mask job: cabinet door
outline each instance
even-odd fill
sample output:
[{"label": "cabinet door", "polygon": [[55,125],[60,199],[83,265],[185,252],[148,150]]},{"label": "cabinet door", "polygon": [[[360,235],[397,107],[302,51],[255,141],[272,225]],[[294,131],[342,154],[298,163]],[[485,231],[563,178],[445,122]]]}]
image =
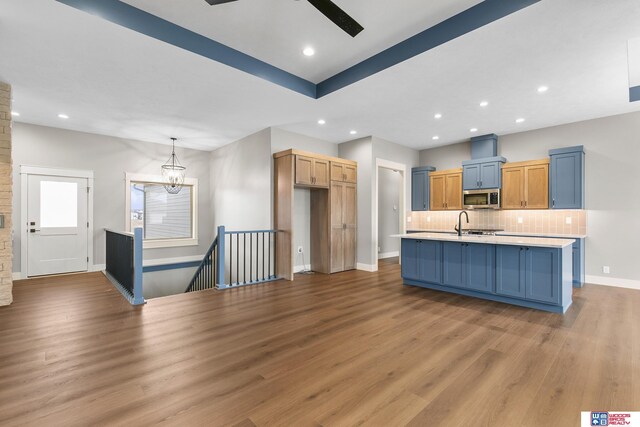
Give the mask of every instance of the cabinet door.
[{"label": "cabinet door", "polygon": [[349,183],[357,183],[357,166],[345,165],[344,166],[345,181]]},{"label": "cabinet door", "polygon": [[442,243],[438,241],[426,241],[419,241],[417,250],[418,266],[418,279],[430,283],[441,284],[441,261]]},{"label": "cabinet door", "polygon": [[432,210],[445,210],[445,175],[439,175],[437,176],[430,176],[429,192],[430,208]]},{"label": "cabinet door", "polygon": [[481,164],[475,164],[473,165],[465,165],[463,168],[463,190],[474,190],[480,188],[481,174]]},{"label": "cabinet door", "polygon": [[549,205],[548,203],[549,191],[548,182],[549,184],[549,167],[547,163],[542,165],[530,166],[525,167],[525,207],[528,209],[548,209]]},{"label": "cabinet door", "polygon": [[428,181],[429,177],[427,171],[413,171],[412,174],[412,211],[426,211],[429,207],[427,202],[428,196],[427,198]]},{"label": "cabinet door", "polygon": [[502,168],[502,209],[522,209],[524,202],[524,168],[517,167],[515,168]]},{"label": "cabinet door", "polygon": [[418,241],[413,239],[402,239],[401,244],[401,258],[402,260],[401,265],[402,277],[408,279],[419,280],[418,267]]},{"label": "cabinet door", "polygon": [[344,165],[337,163],[331,162],[331,170],[330,174],[332,182],[333,181],[338,181],[340,182],[345,181],[344,176]]},{"label": "cabinet door", "polygon": [[462,173],[457,173],[453,174],[446,175],[446,182],[445,186],[446,188],[445,205],[447,210],[462,210]]},{"label": "cabinet door", "polygon": [[344,247],[343,238],[345,226],[343,219],[343,206],[345,198],[345,184],[338,182],[331,182],[330,198],[331,236],[331,273],[344,271]]},{"label": "cabinet door", "polygon": [[357,193],[356,184],[345,183],[344,186],[343,213],[344,229],[343,242],[344,270],[356,269],[356,244],[357,222]]},{"label": "cabinet door", "polygon": [[573,264],[573,287],[582,287],[584,282],[584,239],[576,239],[572,246]]},{"label": "cabinet door", "polygon": [[577,152],[573,153],[560,154],[551,156],[550,190],[551,198],[551,207],[555,209],[579,209],[583,208],[583,154]]},{"label": "cabinet door", "polygon": [[561,289],[559,265],[559,250],[553,248],[525,247],[526,265],[526,298],[538,301],[556,304],[560,304],[560,295]]},{"label": "cabinet door", "polygon": [[447,242],[442,243],[443,261],[443,265],[442,284],[448,286],[461,287],[465,287],[466,276],[465,257],[466,244],[463,243]]},{"label": "cabinet door", "polygon": [[296,158],[296,166],[295,177],[296,175],[295,183],[298,185],[313,185],[312,175],[313,177],[313,159],[308,157],[298,155]]},{"label": "cabinet door", "polygon": [[525,266],[524,247],[500,245],[496,249],[496,293],[501,295],[524,298],[525,296]]},{"label": "cabinet door", "polygon": [[485,189],[491,189],[500,188],[501,184],[500,180],[501,164],[500,162],[491,162],[489,163],[484,163],[480,165],[480,188]]},{"label": "cabinet door", "polygon": [[313,164],[313,185],[319,187],[328,187],[330,179],[329,165],[329,161],[314,159]]},{"label": "cabinet door", "polygon": [[466,287],[473,290],[493,293],[495,285],[495,245],[473,244],[467,244],[465,257],[466,269]]}]

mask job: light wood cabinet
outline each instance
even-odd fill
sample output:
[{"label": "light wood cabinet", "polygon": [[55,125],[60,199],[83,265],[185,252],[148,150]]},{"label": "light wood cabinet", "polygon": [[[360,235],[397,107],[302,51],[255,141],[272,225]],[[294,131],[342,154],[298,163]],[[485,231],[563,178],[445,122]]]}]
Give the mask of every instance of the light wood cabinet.
[{"label": "light wood cabinet", "polygon": [[294,248],[294,222],[296,218],[294,210],[295,187],[309,188],[310,196],[310,247],[305,249],[305,254],[309,253],[312,271],[327,274],[356,268],[357,200],[357,162],[291,149],[274,154],[274,228],[278,230],[276,245],[277,257],[276,274],[284,279],[293,280],[294,275],[293,271],[297,254]]},{"label": "light wood cabinet", "polygon": [[549,205],[549,159],[512,163],[505,163],[502,170],[502,209],[548,209]]},{"label": "light wood cabinet", "polygon": [[320,159],[301,155],[295,155],[295,184],[299,186],[320,187],[328,188],[329,184],[329,160]]},{"label": "light wood cabinet", "polygon": [[355,166],[336,162],[331,162],[331,180],[334,181],[353,183],[357,183],[357,169]]},{"label": "light wood cabinet", "polygon": [[356,184],[332,181],[330,191],[330,196],[331,204],[330,208],[331,226],[331,273],[354,269],[356,266],[356,255],[357,193]]},{"label": "light wood cabinet", "polygon": [[429,174],[430,180],[429,188],[430,194],[430,210],[462,210],[462,169],[453,169],[449,170],[432,172]]}]

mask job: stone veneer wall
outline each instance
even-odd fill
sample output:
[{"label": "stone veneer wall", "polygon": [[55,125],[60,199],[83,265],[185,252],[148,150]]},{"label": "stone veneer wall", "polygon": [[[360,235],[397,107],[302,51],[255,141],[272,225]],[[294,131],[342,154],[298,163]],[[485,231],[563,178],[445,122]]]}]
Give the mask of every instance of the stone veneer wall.
[{"label": "stone veneer wall", "polygon": [[[509,232],[533,233],[587,235],[587,215],[585,210],[479,210],[477,211],[468,211],[470,222],[469,226],[474,227],[503,229]],[[410,216],[412,220],[406,224],[408,230],[416,229],[433,230],[452,230],[458,219],[459,211],[428,211],[426,212],[411,212]],[[571,224],[566,224],[569,217]]]},{"label": "stone veneer wall", "polygon": [[11,234],[12,226],[11,222],[12,210],[12,164],[11,149],[12,145],[11,134],[11,87],[7,84],[0,81],[0,214],[4,215],[4,228],[0,229],[0,306],[11,304],[13,299],[12,294],[12,241]]}]

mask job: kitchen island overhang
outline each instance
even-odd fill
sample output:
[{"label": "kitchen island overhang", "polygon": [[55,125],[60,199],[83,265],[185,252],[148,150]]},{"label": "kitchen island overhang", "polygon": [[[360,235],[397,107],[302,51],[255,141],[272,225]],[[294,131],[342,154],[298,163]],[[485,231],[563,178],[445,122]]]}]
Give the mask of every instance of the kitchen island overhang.
[{"label": "kitchen island overhang", "polygon": [[403,284],[474,297],[558,313],[564,313],[572,303],[572,249],[573,239],[501,236],[461,236],[438,233],[417,233],[393,236],[402,239],[401,250],[401,264]]}]

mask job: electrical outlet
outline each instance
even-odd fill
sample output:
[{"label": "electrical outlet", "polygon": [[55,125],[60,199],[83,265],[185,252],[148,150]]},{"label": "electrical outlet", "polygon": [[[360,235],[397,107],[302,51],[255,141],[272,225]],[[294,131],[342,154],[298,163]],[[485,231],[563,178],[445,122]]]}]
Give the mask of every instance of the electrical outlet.
[{"label": "electrical outlet", "polygon": [[523,219],[522,217],[518,217],[517,219],[517,223],[519,224],[523,224]]},{"label": "electrical outlet", "polygon": [[299,254],[303,253],[303,248],[302,246],[298,246],[297,251]]},{"label": "electrical outlet", "polygon": [[378,252],[381,252],[381,247],[378,247]]},{"label": "electrical outlet", "polygon": [[606,274],[610,274],[610,267],[608,266],[603,266],[603,273]]},{"label": "electrical outlet", "polygon": [[431,222],[431,218],[429,215],[427,218],[427,222],[431,223],[429,222]]},{"label": "electrical outlet", "polygon": [[572,223],[572,219],[571,217],[567,217],[565,218],[565,222],[567,225],[571,225]]},{"label": "electrical outlet", "polygon": [[407,217],[407,222],[410,223],[412,222],[412,217]]}]

